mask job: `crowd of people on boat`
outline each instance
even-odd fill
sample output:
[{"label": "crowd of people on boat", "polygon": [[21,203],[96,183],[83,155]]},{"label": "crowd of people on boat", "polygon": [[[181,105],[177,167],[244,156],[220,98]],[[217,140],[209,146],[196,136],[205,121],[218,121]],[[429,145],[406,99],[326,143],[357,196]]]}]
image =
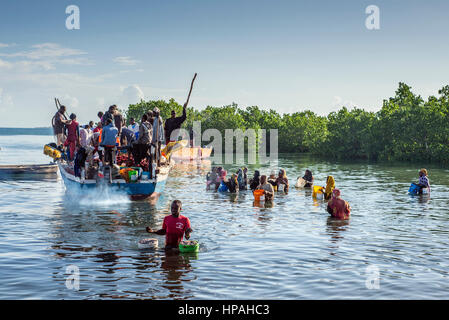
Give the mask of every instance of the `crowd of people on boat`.
[{"label": "crowd of people on boat", "polygon": [[[99,120],[95,125],[93,120],[84,126],[79,124],[76,114],[72,113],[69,117],[66,116],[67,108],[62,104],[52,119],[52,124],[56,142],[55,146],[64,154],[65,160],[74,167],[75,176],[79,176],[84,163],[88,163],[88,168],[106,164],[117,169],[117,164],[125,164],[129,166],[142,167],[145,171],[149,171],[152,164],[157,168],[167,163],[166,159],[160,155],[163,142],[168,143],[173,141],[177,138],[175,130],[179,129],[186,118],[187,102],[183,107],[183,114],[177,118],[175,110],[171,111],[171,118],[163,120],[157,107],[145,113],[139,123],[132,117],[128,119],[128,127],[124,117],[116,105],[111,105],[106,112],[100,111],[97,114]],[[128,157],[122,157],[125,153]]]}]

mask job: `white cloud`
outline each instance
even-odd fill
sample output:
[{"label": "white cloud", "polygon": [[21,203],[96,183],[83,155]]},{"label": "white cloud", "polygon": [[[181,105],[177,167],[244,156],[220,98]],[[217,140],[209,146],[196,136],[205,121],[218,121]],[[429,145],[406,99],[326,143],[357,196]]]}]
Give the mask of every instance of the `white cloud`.
[{"label": "white cloud", "polygon": [[141,88],[137,85],[132,85],[121,89],[121,93],[120,102],[123,108],[124,107],[128,107],[129,104],[133,104],[138,102],[142,99],[144,99],[144,94]]},{"label": "white cloud", "polygon": [[2,111],[8,108],[13,107],[14,103],[13,102],[11,95],[9,95],[4,92],[3,88],[0,88],[0,110],[2,110]]},{"label": "white cloud", "polygon": [[9,69],[12,68],[13,64],[7,61],[0,59],[0,68],[5,68]]},{"label": "white cloud", "polygon": [[120,56],[122,57],[117,57],[113,59],[113,61],[121,65],[129,66],[133,66],[141,62],[138,60],[132,59],[131,57],[127,56]]},{"label": "white cloud", "polygon": [[[43,69],[47,71],[55,69],[57,64],[68,65],[93,65],[93,62],[86,58],[79,56],[87,54],[87,53],[81,50],[63,47],[55,43],[45,43],[41,44],[38,44],[31,46],[32,49],[28,51],[21,51],[13,53],[0,53],[0,57],[3,57],[7,59],[14,59],[11,61],[0,60],[0,67],[6,67],[17,70],[19,72],[29,72],[35,69]],[[16,60],[16,58],[26,58],[23,60]]]},{"label": "white cloud", "polygon": [[16,45],[15,43],[10,44],[4,43],[0,43],[0,48],[3,48],[12,47]]},{"label": "white cloud", "polygon": [[102,108],[102,110],[106,110],[109,106],[115,104],[121,109],[126,110],[130,104],[138,103],[141,99],[145,100],[145,96],[143,90],[137,85],[131,85],[125,86],[120,87],[117,94],[108,98],[100,97],[96,98],[97,107]]},{"label": "white cloud", "polygon": [[38,44],[31,46],[32,50],[28,51],[24,51],[13,53],[0,53],[0,56],[9,57],[23,57],[35,60],[38,60],[46,58],[52,58],[72,56],[83,55],[88,53],[81,50],[68,48],[63,47],[58,44],[54,43],[41,43],[43,44]]},{"label": "white cloud", "polygon": [[61,103],[62,104],[69,108],[77,108],[79,105],[79,100],[75,97],[71,96],[67,94],[66,94],[62,96],[63,97],[59,99]]},{"label": "white cloud", "polygon": [[339,96],[334,96],[334,99],[332,105],[333,108],[340,108],[344,106],[349,109],[351,109],[358,106],[357,105],[352,101],[348,100],[344,100]]}]

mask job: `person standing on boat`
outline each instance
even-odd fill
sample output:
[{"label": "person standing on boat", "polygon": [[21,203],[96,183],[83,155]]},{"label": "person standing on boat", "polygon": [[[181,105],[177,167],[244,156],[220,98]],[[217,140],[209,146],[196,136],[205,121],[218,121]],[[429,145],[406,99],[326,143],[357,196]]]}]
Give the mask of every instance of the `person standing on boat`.
[{"label": "person standing on boat", "polygon": [[85,126],[80,128],[79,131],[80,142],[80,146],[85,148],[88,144],[90,136],[89,133],[89,125],[85,125]]},{"label": "person standing on boat", "polygon": [[64,105],[61,105],[58,111],[57,111],[52,119],[52,125],[54,132],[56,143],[58,147],[62,147],[64,144],[66,139],[65,130],[65,126],[70,124],[72,120],[68,120],[65,116],[66,108]]},{"label": "person standing on boat", "polygon": [[102,126],[105,127],[107,124],[107,120],[111,120],[114,121],[114,115],[116,106],[115,105],[111,105],[106,113],[105,112],[101,119]]},{"label": "person standing on boat", "polygon": [[154,121],[153,122],[153,129],[152,144],[155,148],[155,154],[157,166],[158,167],[160,166],[161,154],[161,146],[162,142],[164,139],[164,128],[159,108],[155,107],[153,110]]},{"label": "person standing on boat", "polygon": [[125,122],[123,116],[115,105],[113,116],[115,126],[118,130],[118,134],[120,137],[122,128],[125,124]]},{"label": "person standing on boat", "polygon": [[165,127],[165,131],[166,145],[170,142],[175,141],[175,137],[171,137],[172,132],[176,130],[181,128],[182,123],[186,120],[186,111],[187,103],[185,103],[183,107],[183,112],[182,116],[176,118],[176,114],[175,110],[171,110],[171,118],[167,119],[165,122],[164,129]]},{"label": "person standing on boat", "polygon": [[[98,153],[99,158],[101,159],[103,158],[103,154],[101,150],[99,150],[101,134],[101,132],[94,132],[90,138],[89,139],[88,145],[94,148],[93,149],[92,155],[95,155],[93,154]],[[93,158],[92,159],[93,161]]]},{"label": "person standing on boat", "polygon": [[[150,155],[149,152],[150,145],[152,141],[152,126],[148,119],[148,115],[144,114],[142,117],[141,123],[139,127],[139,133],[138,138],[136,142],[132,147],[132,152],[135,163],[135,165],[139,165],[142,159],[146,158]],[[152,172],[149,168],[150,174]],[[149,160],[149,165],[151,162]]]},{"label": "person standing on boat", "polygon": [[102,131],[101,137],[101,141],[100,145],[104,147],[104,163],[108,162],[111,167],[114,163],[115,157],[115,153],[116,141],[118,133],[118,129],[114,126],[113,121],[112,119],[107,119],[106,124]]},{"label": "person standing on boat", "polygon": [[134,118],[130,118],[130,126],[129,124],[128,129],[132,130],[134,132],[136,140],[137,138],[138,140],[139,134],[139,125],[135,120]]},{"label": "person standing on boat", "polygon": [[123,127],[120,134],[120,145],[122,146],[126,146],[128,147],[132,145],[136,140],[134,132],[126,127]]},{"label": "person standing on boat", "polygon": [[165,244],[165,249],[169,250],[173,249],[178,250],[180,242],[182,241],[184,236],[186,240],[188,240],[192,231],[191,226],[190,219],[180,214],[182,208],[182,204],[180,200],[174,200],[171,205],[171,215],[164,217],[162,228],[159,230],[155,231],[149,227],[146,228],[146,232],[161,235],[166,235]]},{"label": "person standing on boat", "polygon": [[100,123],[102,123],[102,119],[104,114],[102,111],[99,111],[97,114],[98,118],[100,119]]},{"label": "person standing on boat", "polygon": [[67,138],[64,144],[64,146],[68,146],[69,148],[69,161],[73,161],[75,156],[76,147],[79,146],[80,142],[80,138],[79,125],[77,121],[76,120],[76,116],[73,112],[69,117],[71,121],[71,122],[67,127],[67,134],[68,132]]}]

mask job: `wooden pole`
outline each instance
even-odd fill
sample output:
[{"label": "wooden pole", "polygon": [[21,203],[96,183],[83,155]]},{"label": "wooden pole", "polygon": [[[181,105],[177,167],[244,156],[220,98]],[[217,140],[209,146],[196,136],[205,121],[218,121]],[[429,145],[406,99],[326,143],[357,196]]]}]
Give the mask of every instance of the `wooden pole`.
[{"label": "wooden pole", "polygon": [[197,73],[195,73],[193,78],[191,84],[189,92],[186,103],[186,107],[188,105],[190,97],[193,87],[194,82],[197,76]]}]

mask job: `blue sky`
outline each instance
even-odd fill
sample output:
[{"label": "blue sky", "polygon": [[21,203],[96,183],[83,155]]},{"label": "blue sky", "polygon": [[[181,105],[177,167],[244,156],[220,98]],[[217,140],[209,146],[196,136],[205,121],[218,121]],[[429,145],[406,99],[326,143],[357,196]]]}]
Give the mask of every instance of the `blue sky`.
[{"label": "blue sky", "polygon": [[[448,83],[449,21],[449,1],[390,0],[386,1],[244,1],[183,0],[157,1],[18,1],[0,2],[0,126],[17,126],[21,127],[48,126],[55,109],[53,97],[57,96],[84,123],[95,118],[96,113],[114,103],[124,108],[140,99],[173,98],[183,104],[192,75],[198,71],[197,83],[189,105],[201,109],[208,105],[220,106],[234,102],[243,107],[257,105],[265,109],[272,108],[282,113],[310,109],[321,115],[336,110],[342,105],[362,107],[369,110],[379,110],[384,99],[393,95],[400,80],[412,86],[415,92],[427,97]],[[368,30],[365,26],[367,5],[377,5],[380,10],[380,30]],[[80,30],[66,30],[66,7],[73,4],[80,8]]]}]

